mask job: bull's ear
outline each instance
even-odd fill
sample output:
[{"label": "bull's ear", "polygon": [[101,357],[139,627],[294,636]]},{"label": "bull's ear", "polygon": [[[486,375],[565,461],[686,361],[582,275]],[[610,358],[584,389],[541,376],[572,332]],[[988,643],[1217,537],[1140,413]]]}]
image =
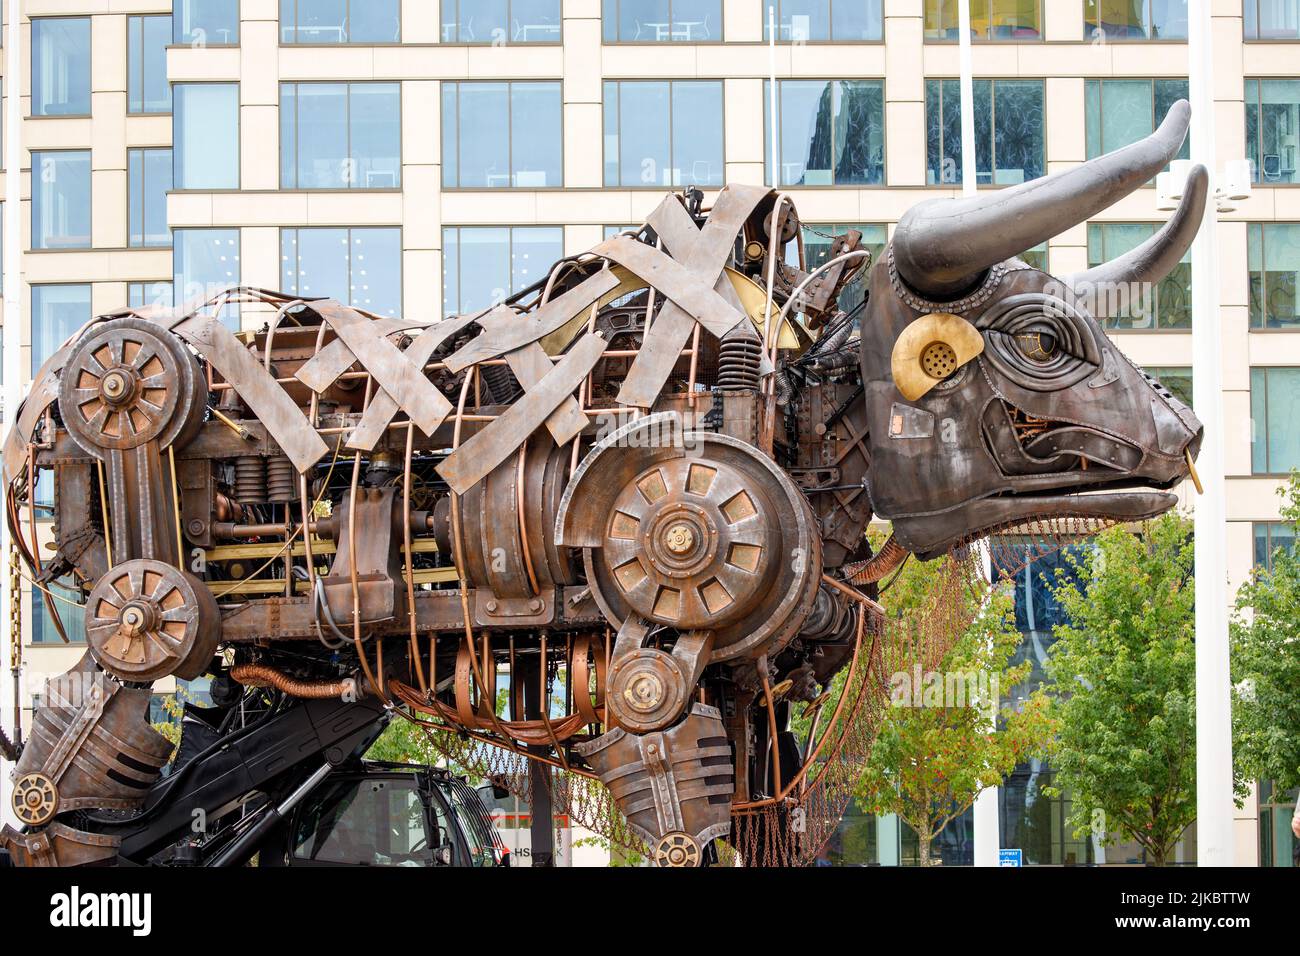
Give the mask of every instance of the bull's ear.
[{"label": "bull's ear", "polygon": [[917,400],[984,350],[984,338],[971,323],[955,314],[939,312],[922,316],[907,326],[896,341],[891,358],[892,375],[899,392],[909,401]]}]

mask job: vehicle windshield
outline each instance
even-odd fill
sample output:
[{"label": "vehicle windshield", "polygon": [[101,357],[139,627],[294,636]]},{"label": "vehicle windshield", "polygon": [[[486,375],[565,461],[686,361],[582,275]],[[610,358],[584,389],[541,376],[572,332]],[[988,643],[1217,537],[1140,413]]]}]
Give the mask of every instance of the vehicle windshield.
[{"label": "vehicle windshield", "polygon": [[293,855],[296,859],[328,863],[379,866],[434,866],[435,857],[426,832],[424,807],[414,779],[390,778],[368,778],[335,781],[322,789],[298,817],[293,843]]},{"label": "vehicle windshield", "polygon": [[500,866],[503,848],[499,846],[491,822],[483,810],[478,795],[459,779],[451,778],[441,782],[440,789],[449,797],[469,851],[470,865],[478,867]]}]

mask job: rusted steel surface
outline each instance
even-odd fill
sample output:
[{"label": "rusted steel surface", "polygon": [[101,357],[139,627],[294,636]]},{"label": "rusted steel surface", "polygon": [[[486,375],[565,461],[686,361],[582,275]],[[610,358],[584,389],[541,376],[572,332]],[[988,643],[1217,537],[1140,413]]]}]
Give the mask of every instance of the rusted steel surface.
[{"label": "rusted steel surface", "polygon": [[[814,269],[803,257],[800,220],[790,197],[749,185],[666,197],[643,226],[555,264],[536,284],[478,314],[384,320],[338,302],[239,286],[174,308],[128,309],[95,318],[44,364],[4,443],[8,522],[27,575],[39,589],[61,628],[64,592],[83,605],[88,655],[68,676],[79,693],[46,688],[17,769],[19,830],[0,837],[20,865],[82,864],[129,857],[109,823],[83,810],[132,810],[175,790],[154,781],[171,748],[143,722],[153,680],[212,676],[213,706],[186,725],[193,753],[249,730],[250,711],[292,715],[340,699],[315,728],[411,720],[448,759],[521,790],[550,779],[556,808],[667,865],[807,863],[834,829],[886,713],[885,673],[934,665],[970,623],[969,597],[987,585],[980,554],[1007,571],[1028,552],[997,544],[1005,531],[1042,554],[1105,523],[1160,514],[1200,446],[1196,416],[1116,351],[1089,301],[1097,283],[1155,281],[1185,250],[1206,195],[1206,176],[1195,171],[1176,218],[1135,253],[1061,282],[1013,257],[1145,183],[1176,152],[1188,119],[1181,104],[1148,140],[1055,176],[970,199],[928,201],[905,215],[880,261],[869,265],[857,231],[830,238],[836,257]],[[875,598],[910,555],[941,559],[938,582],[917,619],[892,619]],[[44,474],[54,486],[54,549],[37,548],[35,483]],[[877,552],[864,534],[873,517],[893,526]],[[220,318],[234,304],[247,328],[234,334]],[[846,312],[837,303],[850,282],[863,306]],[[191,841],[200,855],[231,831]]]}]

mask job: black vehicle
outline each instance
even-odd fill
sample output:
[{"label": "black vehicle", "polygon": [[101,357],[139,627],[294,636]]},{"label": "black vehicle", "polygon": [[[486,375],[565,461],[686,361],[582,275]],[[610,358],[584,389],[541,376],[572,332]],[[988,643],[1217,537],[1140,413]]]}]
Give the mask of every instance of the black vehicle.
[{"label": "black vehicle", "polygon": [[463,779],[437,767],[365,761],[355,769],[334,771],[295,808],[285,826],[259,850],[260,866],[427,866],[489,867],[510,865],[510,858],[477,792]]}]

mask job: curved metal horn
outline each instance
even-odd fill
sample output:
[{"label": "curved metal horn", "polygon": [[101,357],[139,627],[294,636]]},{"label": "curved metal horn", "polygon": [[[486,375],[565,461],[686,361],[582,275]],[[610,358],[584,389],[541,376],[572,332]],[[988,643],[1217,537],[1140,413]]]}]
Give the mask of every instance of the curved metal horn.
[{"label": "curved metal horn", "polygon": [[1190,170],[1182,199],[1176,211],[1166,224],[1148,239],[1127,253],[1087,270],[1065,277],[1064,281],[1078,294],[1088,296],[1093,306],[1091,311],[1098,318],[1110,317],[1106,307],[1121,300],[1111,294],[1097,294],[1110,290],[1157,283],[1173,270],[1192,243],[1203,220],[1204,208],[1209,189],[1209,173],[1205,166],[1197,164]]},{"label": "curved metal horn", "polygon": [[954,298],[976,284],[987,267],[1018,254],[1101,211],[1150,180],[1177,154],[1187,133],[1191,106],[1183,99],[1172,105],[1158,129],[1142,140],[1072,169],[972,198],[928,200],[909,210],[900,221],[893,239],[893,255],[898,272],[906,284],[924,296],[941,300]]}]

